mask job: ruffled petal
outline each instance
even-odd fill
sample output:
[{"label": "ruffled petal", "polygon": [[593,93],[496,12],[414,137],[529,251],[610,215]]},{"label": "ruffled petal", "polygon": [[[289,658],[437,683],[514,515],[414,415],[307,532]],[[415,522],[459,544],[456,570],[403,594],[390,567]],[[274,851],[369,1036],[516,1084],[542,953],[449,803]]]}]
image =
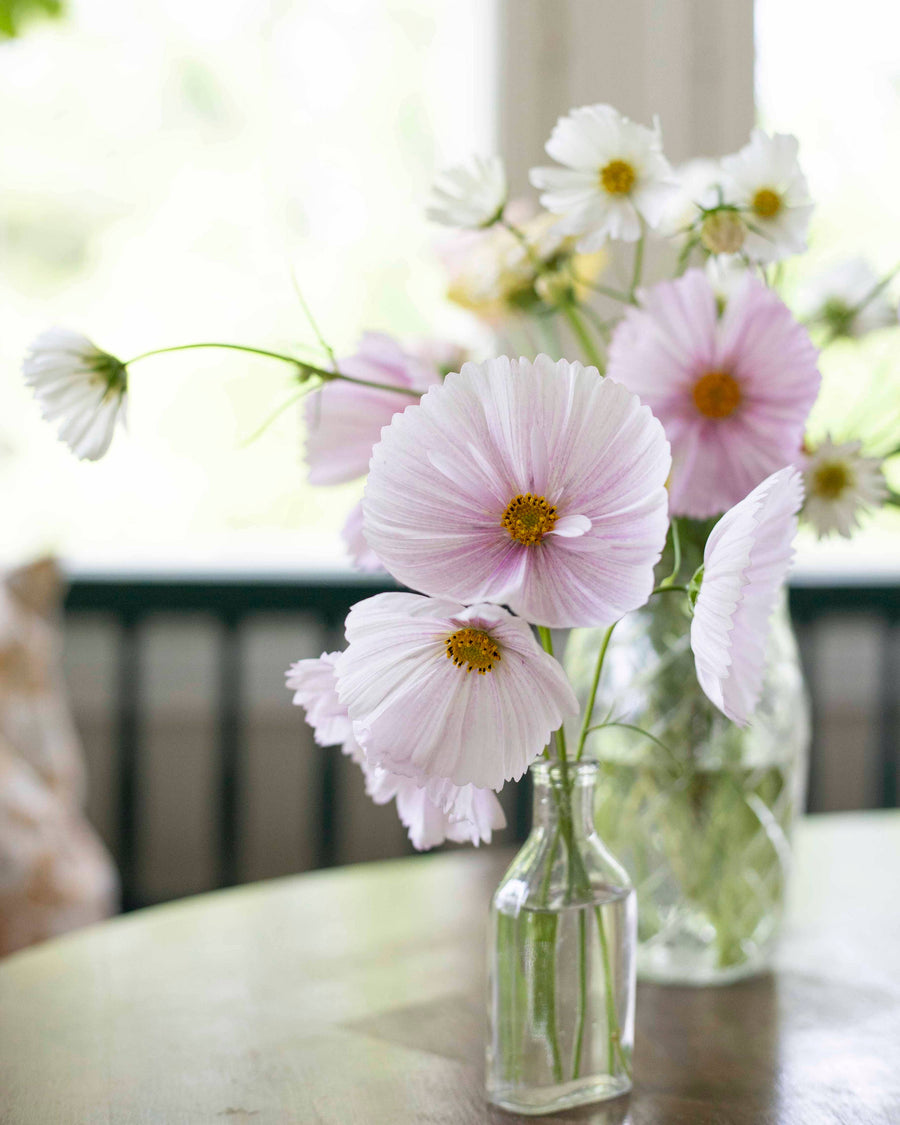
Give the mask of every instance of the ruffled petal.
[{"label": "ruffled petal", "polygon": [[[534,362],[503,357],[480,365],[468,364],[425,395],[419,405],[396,417],[375,449],[363,504],[363,527],[370,546],[397,580],[426,593],[467,602],[498,600],[537,624],[555,627],[608,623],[646,601],[667,530],[667,496],[664,485],[670,469],[669,448],[659,423],[633,393],[600,378],[595,369],[539,356]],[[554,508],[560,530],[530,544],[515,539],[502,523],[509,503],[528,494],[538,495]]]},{"label": "ruffled petal", "polygon": [[699,683],[712,702],[738,725],[746,725],[758,701],[764,674],[769,624],[779,590],[785,580],[792,557],[791,544],[797,529],[797,514],[804,498],[800,471],[789,466],[771,475],[718,522],[708,538],[704,555],[704,571],[691,628],[691,641]]}]

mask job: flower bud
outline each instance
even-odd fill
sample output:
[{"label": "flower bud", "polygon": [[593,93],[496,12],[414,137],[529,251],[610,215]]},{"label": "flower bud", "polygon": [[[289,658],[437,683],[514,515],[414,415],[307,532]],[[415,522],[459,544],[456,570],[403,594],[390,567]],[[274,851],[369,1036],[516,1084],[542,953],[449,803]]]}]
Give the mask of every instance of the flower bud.
[{"label": "flower bud", "polygon": [[733,254],[739,252],[743,246],[746,235],[746,226],[738,213],[730,208],[709,212],[703,220],[700,230],[700,241],[711,254]]},{"label": "flower bud", "polygon": [[547,306],[557,307],[572,299],[573,282],[571,276],[564,270],[553,270],[541,274],[536,280],[534,286],[536,293]]}]

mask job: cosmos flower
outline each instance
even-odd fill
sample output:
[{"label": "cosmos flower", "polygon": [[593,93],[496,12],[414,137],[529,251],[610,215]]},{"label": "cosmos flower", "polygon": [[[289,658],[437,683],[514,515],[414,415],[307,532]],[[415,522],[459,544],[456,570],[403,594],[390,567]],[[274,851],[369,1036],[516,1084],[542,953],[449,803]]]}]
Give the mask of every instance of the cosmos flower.
[{"label": "cosmos flower", "polygon": [[127,371],[121,361],[98,348],[86,337],[67,329],[51,328],[39,336],[32,344],[23,364],[24,381],[32,388],[44,419],[57,423],[58,435],[80,459],[96,461],[106,453],[112,441],[117,421],[125,422],[127,387]]},{"label": "cosmos flower", "polygon": [[776,294],[750,273],[732,280],[729,295],[720,314],[714,288],[703,271],[693,269],[675,281],[660,283],[640,293],[641,308],[628,311],[614,334],[608,354],[608,377],[625,385],[652,409],[663,425],[672,447],[673,465],[670,487],[671,515],[704,519],[723,513],[775,470],[799,458],[805,423],[820,386],[816,351],[808,336]]},{"label": "cosmos flower", "polygon": [[448,840],[460,843],[490,843],[493,831],[505,827],[506,819],[496,794],[489,789],[480,789],[472,785],[459,787],[446,785],[433,796],[431,786],[421,786],[416,779],[393,774],[381,767],[364,767],[367,794],[379,805],[395,799],[399,818],[407,829],[410,841],[417,850],[427,850]]},{"label": "cosmos flower", "polygon": [[806,499],[802,515],[812,526],[820,538],[835,532],[848,539],[859,525],[860,517],[864,511],[878,508],[889,495],[880,458],[862,456],[860,440],[836,445],[829,436],[806,457],[804,472]]},{"label": "cosmos flower", "polygon": [[506,176],[502,160],[496,156],[486,158],[472,157],[467,163],[454,166],[440,173],[433,184],[430,204],[427,209],[427,215],[433,221],[447,226],[470,229],[477,229],[491,226],[501,217],[507,198]]},{"label": "cosmos flower", "polygon": [[691,627],[691,642],[698,679],[705,694],[727,717],[744,727],[759,700],[764,672],[770,619],[792,558],[792,541],[797,529],[797,514],[803,499],[802,478],[798,470],[789,465],[771,475],[721,518],[710,534],[705,549],[702,575]]},{"label": "cosmos flower", "polygon": [[850,258],[834,264],[812,279],[800,301],[801,312],[807,319],[821,321],[835,337],[858,338],[878,329],[898,325],[897,305],[889,297],[879,278],[863,258]]},{"label": "cosmos flower", "polygon": [[804,251],[811,213],[813,209],[806,180],[797,160],[799,147],[796,137],[784,134],[770,136],[755,128],[748,144],[737,153],[722,159],[721,166],[727,201],[742,208],[749,228],[742,251],[757,262],[771,262]]},{"label": "cosmos flower", "polygon": [[363,752],[353,735],[352,726],[346,708],[339,700],[336,689],[335,665],[341,653],[323,653],[320,658],[300,660],[291,665],[286,674],[286,686],[294,692],[292,703],[305,709],[307,721],[312,729],[316,743],[322,747],[340,746],[343,753],[360,763],[364,760]]},{"label": "cosmos flower", "polygon": [[309,394],[305,399],[306,451],[310,483],[317,485],[337,484],[364,476],[367,471],[372,448],[395,413],[417,401],[419,394],[442,377],[435,365],[420,360],[404,350],[388,335],[366,332],[355,355],[338,360],[338,368],[344,375],[410,390],[408,398],[394,391],[377,389],[339,380],[331,381]]},{"label": "cosmos flower", "polygon": [[353,737],[348,713],[337,697],[335,667],[340,653],[329,653],[316,660],[303,660],[292,665],[286,676],[287,686],[295,692],[292,702],[304,708],[318,745],[338,745],[362,767],[368,793],[377,804],[384,804],[395,798],[399,815],[415,847],[420,850],[434,847],[448,839],[458,842],[490,843],[492,830],[504,827],[506,822],[502,809],[494,793],[471,786],[457,787],[439,779],[431,782],[393,774],[381,767],[368,765],[363,750]]},{"label": "cosmos flower", "polygon": [[367,762],[422,782],[438,777],[459,786],[499,789],[506,780],[520,777],[568,716],[578,712],[577,701],[560,665],[538,646],[528,624],[499,607],[485,604],[470,607],[408,593],[385,593],[354,605],[345,623],[348,646],[337,662],[337,692],[351,719],[356,740],[365,748]]},{"label": "cosmos flower", "polygon": [[545,148],[549,156],[565,167],[543,167],[531,169],[530,182],[542,192],[541,203],[548,211],[564,216],[558,227],[565,235],[581,235],[578,248],[586,253],[600,249],[609,237],[634,242],[642,235],[641,219],[654,228],[663,220],[675,189],[670,167],[662,153],[659,131],[634,124],[609,105],[584,106],[559,119]]},{"label": "cosmos flower", "polygon": [[362,523],[363,518],[361,501],[352,508],[341,531],[341,537],[348,553],[356,568],[364,573],[370,573],[385,572],[381,562],[365,540]]},{"label": "cosmos flower", "polygon": [[427,393],[418,405],[395,417],[374,451],[363,504],[365,538],[374,552],[399,581],[422,592],[466,602],[487,601],[505,604],[532,623],[554,627],[609,624],[648,599],[667,530],[666,480],[670,466],[669,450],[659,423],[634,395],[582,365],[540,356],[534,361],[500,358],[464,368]]},{"label": "cosmos flower", "polygon": [[669,193],[660,226],[660,233],[667,237],[676,237],[694,230],[700,221],[704,209],[715,206],[720,197],[716,189],[721,179],[721,172],[718,161],[706,158],[697,158],[677,166],[672,172],[673,190]]}]

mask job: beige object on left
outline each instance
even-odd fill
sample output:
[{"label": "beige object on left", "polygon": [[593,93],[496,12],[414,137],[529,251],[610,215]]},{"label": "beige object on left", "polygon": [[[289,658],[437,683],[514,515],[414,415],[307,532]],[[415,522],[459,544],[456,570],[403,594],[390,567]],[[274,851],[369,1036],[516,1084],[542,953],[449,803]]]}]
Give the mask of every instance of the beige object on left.
[{"label": "beige object on left", "polygon": [[0,579],[0,955],[108,916],[116,909],[117,881],[112,861],[81,810],[85,781],[81,746],[72,720],[60,671],[61,636],[57,620],[62,584],[57,566],[50,560],[41,560]]}]

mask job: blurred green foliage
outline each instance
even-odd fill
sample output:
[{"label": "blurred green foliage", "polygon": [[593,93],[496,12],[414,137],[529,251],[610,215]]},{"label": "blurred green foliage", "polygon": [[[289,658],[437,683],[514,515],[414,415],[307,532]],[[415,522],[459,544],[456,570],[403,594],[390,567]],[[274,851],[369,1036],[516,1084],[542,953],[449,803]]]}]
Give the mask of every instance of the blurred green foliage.
[{"label": "blurred green foliage", "polygon": [[64,7],[63,0],[0,0],[0,38],[11,38],[19,36],[33,17],[37,15],[58,18],[63,15]]}]

